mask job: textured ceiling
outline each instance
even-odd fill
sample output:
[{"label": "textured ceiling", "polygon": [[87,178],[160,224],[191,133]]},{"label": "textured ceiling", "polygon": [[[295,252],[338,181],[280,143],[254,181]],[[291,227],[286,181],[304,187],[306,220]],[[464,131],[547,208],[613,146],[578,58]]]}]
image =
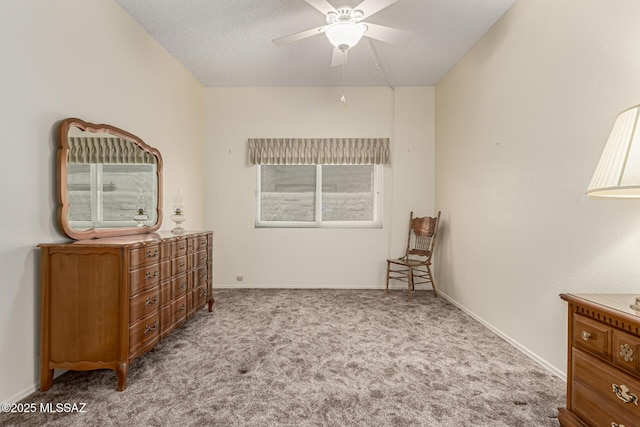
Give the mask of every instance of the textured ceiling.
[{"label": "textured ceiling", "polygon": [[[342,86],[342,67],[331,67],[332,47],[323,33],[288,45],[276,45],[272,39],[324,25],[324,15],[303,0],[116,0],[118,4],[206,87],[305,86]],[[412,31],[414,35],[409,42],[399,47],[365,37],[350,50],[344,73],[346,86],[434,86],[513,4],[516,0],[400,0],[370,17],[364,21]],[[361,0],[328,0],[334,6],[356,6]]]}]

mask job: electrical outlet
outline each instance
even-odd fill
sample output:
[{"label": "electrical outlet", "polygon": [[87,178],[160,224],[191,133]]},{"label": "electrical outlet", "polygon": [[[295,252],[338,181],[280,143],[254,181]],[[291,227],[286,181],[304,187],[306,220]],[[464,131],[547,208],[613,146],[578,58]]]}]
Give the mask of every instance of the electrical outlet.
[{"label": "electrical outlet", "polygon": [[244,278],[243,275],[240,274],[236,276],[236,281],[239,281],[237,282],[243,281]]}]

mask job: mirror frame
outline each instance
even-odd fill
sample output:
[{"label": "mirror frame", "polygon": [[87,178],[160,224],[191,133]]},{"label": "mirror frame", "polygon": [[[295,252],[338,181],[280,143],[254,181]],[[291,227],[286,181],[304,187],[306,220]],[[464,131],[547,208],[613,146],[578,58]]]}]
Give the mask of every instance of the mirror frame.
[{"label": "mirror frame", "polygon": [[[154,232],[160,228],[163,219],[162,212],[162,158],[159,151],[143,142],[140,138],[128,132],[114,126],[106,124],[93,124],[77,118],[69,118],[60,122],[58,129],[57,166],[57,197],[58,201],[57,218],[58,224],[65,234],[72,239],[78,240],[148,233]],[[92,228],[85,230],[79,230],[71,227],[68,220],[69,210],[69,204],[67,188],[68,150],[69,152],[68,137],[69,131],[71,127],[80,129],[83,131],[105,133],[130,140],[143,150],[155,156],[157,163],[156,171],[158,184],[157,207],[156,205],[157,222],[152,226],[136,227]]]}]

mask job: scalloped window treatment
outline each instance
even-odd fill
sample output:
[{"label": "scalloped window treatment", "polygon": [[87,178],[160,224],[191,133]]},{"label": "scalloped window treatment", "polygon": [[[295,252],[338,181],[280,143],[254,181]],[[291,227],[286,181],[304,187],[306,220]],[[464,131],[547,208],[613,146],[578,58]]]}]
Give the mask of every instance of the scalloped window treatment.
[{"label": "scalloped window treatment", "polygon": [[131,141],[122,138],[82,137],[68,137],[68,161],[73,163],[90,164],[94,163],[115,164],[156,164],[156,159],[154,155],[143,150]]},{"label": "scalloped window treatment", "polygon": [[249,150],[249,162],[253,165],[269,164],[274,165],[340,165],[389,164],[389,138],[384,138],[257,138],[248,140]]}]

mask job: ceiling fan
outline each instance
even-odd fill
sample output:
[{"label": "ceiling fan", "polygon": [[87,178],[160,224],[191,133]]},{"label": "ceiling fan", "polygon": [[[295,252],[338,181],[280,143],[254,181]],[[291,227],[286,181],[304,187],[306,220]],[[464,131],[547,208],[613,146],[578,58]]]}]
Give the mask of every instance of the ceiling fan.
[{"label": "ceiling fan", "polygon": [[408,41],[412,35],[412,32],[375,24],[362,22],[367,18],[399,0],[365,0],[353,8],[347,7],[334,8],[327,0],[303,0],[326,16],[326,25],[274,39],[273,42],[280,44],[287,44],[319,34],[324,33],[334,47],[332,59],[332,67],[344,65],[347,59],[347,51],[358,43],[363,36],[392,44],[400,44]]}]

